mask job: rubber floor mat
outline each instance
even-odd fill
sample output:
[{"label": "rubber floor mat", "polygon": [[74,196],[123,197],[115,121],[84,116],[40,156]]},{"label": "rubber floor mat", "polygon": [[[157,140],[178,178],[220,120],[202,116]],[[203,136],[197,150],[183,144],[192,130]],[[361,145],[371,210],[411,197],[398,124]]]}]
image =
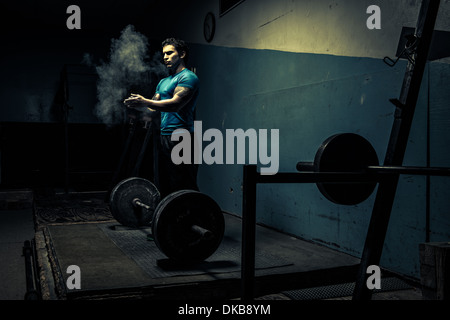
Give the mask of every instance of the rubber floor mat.
[{"label": "rubber floor mat", "polygon": [[[319,300],[336,298],[343,297],[347,297],[352,296],[355,285],[355,283],[343,283],[343,284],[324,286],[319,287],[288,291],[282,292],[287,296],[293,300]],[[399,290],[408,289],[412,288],[412,286],[397,278],[393,277],[387,278],[381,278],[381,289],[375,289],[373,293],[381,292]]]},{"label": "rubber floor mat", "polygon": [[[218,250],[210,257],[205,261],[194,266],[165,269],[157,266],[157,261],[167,259],[167,258],[159,249],[151,238],[151,228],[140,228],[136,229],[119,226],[115,223],[106,223],[97,225],[116,245],[126,255],[135,261],[147,274],[153,278],[157,278],[218,273],[236,272],[241,270],[241,243],[229,237],[225,236]],[[271,253],[256,251],[255,260],[256,269],[264,269],[280,267],[292,265],[293,263]]]}]

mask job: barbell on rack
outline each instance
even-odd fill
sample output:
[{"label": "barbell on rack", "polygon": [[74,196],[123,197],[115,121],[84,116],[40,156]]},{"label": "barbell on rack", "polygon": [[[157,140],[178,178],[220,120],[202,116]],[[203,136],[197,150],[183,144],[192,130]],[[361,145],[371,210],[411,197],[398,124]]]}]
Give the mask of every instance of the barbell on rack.
[{"label": "barbell on rack", "polygon": [[331,136],[322,143],[315,155],[314,162],[299,162],[296,169],[301,172],[358,173],[367,177],[367,181],[363,182],[341,181],[343,182],[323,182],[317,183],[318,190],[329,200],[337,204],[348,205],[356,205],[368,199],[373,192],[379,180],[388,175],[397,174],[419,175],[432,176],[450,176],[450,168],[413,167],[401,166],[380,166],[377,154],[371,143],[358,134],[350,133],[344,133]]},{"label": "barbell on rack", "polygon": [[183,190],[175,192],[162,199],[158,190],[153,183],[145,179],[137,177],[132,177],[119,182],[112,191],[110,197],[110,207],[113,217],[124,226],[135,228],[151,226],[152,230],[152,235],[158,248],[170,259],[179,263],[188,264],[201,262],[209,257],[217,250],[224,236],[225,224],[221,208],[212,198],[200,192],[192,190]]}]

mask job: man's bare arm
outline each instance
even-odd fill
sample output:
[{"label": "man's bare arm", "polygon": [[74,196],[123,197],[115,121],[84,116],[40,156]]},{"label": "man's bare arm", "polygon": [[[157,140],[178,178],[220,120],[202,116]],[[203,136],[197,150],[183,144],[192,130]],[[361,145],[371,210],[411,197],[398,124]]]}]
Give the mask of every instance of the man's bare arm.
[{"label": "man's bare arm", "polygon": [[192,98],[194,95],[195,91],[190,88],[178,86],[174,91],[174,95],[171,99],[163,100],[155,100],[154,98],[160,99],[160,96],[158,94],[153,97],[153,99],[147,99],[141,96],[142,95],[132,94],[130,98],[126,99],[124,102],[126,105],[131,107],[140,105],[141,106],[143,105],[153,110],[167,112],[177,112],[183,108]]}]

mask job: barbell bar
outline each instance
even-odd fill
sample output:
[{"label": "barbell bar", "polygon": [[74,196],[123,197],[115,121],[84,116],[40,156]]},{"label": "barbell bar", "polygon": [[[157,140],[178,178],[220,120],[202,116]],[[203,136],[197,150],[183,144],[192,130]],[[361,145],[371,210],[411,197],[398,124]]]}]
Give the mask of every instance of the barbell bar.
[{"label": "barbell bar", "polygon": [[[355,171],[351,171],[348,173],[373,174],[377,175],[388,174],[416,175],[429,176],[450,176],[450,168],[438,167],[428,167],[406,166],[367,166],[361,170]],[[297,170],[300,172],[317,172],[314,167],[314,162],[299,162],[297,165]]]},{"label": "barbell bar", "polygon": [[370,173],[383,174],[401,174],[414,175],[435,176],[450,176],[450,168],[436,167],[424,167],[402,166],[367,166],[366,171]]},{"label": "barbell bar", "polygon": [[160,192],[153,183],[145,179],[136,177],[121,180],[111,191],[109,204],[111,212],[114,218],[121,224],[128,227],[139,227],[151,225],[153,218],[154,211],[160,201]]},{"label": "barbell bar", "polygon": [[[359,173],[363,174],[367,173],[372,174],[402,174],[413,175],[436,176],[450,176],[450,168],[438,167],[428,167],[406,166],[368,166],[358,171],[351,171],[351,173]],[[315,164],[312,162],[299,162],[297,165],[297,170],[300,172],[317,172],[315,169]]]},{"label": "barbell bar", "polygon": [[225,230],[225,223],[221,208],[212,198],[200,192],[191,190],[180,190],[169,195],[161,201],[155,211],[152,227],[152,233],[157,245],[164,254],[171,259],[183,263],[196,263],[205,260],[215,252],[219,246],[223,238]]},{"label": "barbell bar", "polygon": [[[192,225],[190,229],[193,232],[200,236],[203,239],[210,239],[213,235],[211,231],[203,228],[197,225]],[[140,207],[146,210],[152,210],[152,207],[144,203],[138,198],[134,198],[131,203],[135,206]]]},{"label": "barbell bar", "polygon": [[206,195],[197,191],[189,190],[182,190],[173,193],[161,200],[159,191],[154,184],[144,178],[132,177],[119,182],[112,191],[110,197],[110,209],[114,218],[123,225],[135,228],[151,226],[152,230],[152,235],[158,248],[170,259],[184,264],[198,263],[206,259],[216,251],[223,239],[225,228],[224,218],[221,209],[213,199]]},{"label": "barbell bar", "polygon": [[[212,234],[212,232],[197,225],[192,225],[191,227],[191,231],[197,234],[203,238],[205,239],[207,238],[211,238]],[[132,203],[133,205],[138,206],[147,210],[152,210],[152,207],[145,204],[140,201],[140,199],[136,198],[132,200]]]},{"label": "barbell bar", "polygon": [[151,206],[145,204],[141,202],[142,201],[138,198],[136,198],[132,200],[132,204],[135,206],[138,206],[143,208],[147,210],[151,210]]},{"label": "barbell bar", "polygon": [[[352,133],[335,134],[324,141],[315,155],[314,162],[298,162],[296,167],[299,172],[330,173],[339,173],[346,177],[342,181],[336,182],[318,182],[317,186],[320,192],[329,200],[337,204],[350,205],[356,205],[366,200],[373,192],[376,186],[377,182],[387,175],[398,174],[436,176],[450,176],[450,168],[426,167],[398,166],[380,166],[376,152],[370,143],[360,135]],[[361,177],[364,181],[358,182],[352,181],[352,175]]]}]

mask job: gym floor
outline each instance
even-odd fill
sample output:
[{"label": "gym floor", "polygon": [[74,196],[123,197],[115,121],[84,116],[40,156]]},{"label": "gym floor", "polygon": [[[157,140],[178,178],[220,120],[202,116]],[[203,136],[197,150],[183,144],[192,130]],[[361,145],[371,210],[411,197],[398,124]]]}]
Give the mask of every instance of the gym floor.
[{"label": "gym floor", "polygon": [[34,231],[33,212],[31,206],[27,208],[1,208],[0,213],[0,300],[23,300],[26,292],[25,263],[22,253],[25,240],[31,240],[34,236]]},{"label": "gym floor", "polygon": [[[0,209],[0,253],[1,257],[0,270],[0,300],[23,300],[26,291],[25,268],[24,258],[22,254],[23,245],[25,240],[32,240],[35,236],[35,229],[33,208],[30,204],[30,191],[2,194],[3,198],[14,199]],[[295,265],[302,264],[301,255],[309,252],[308,263],[314,260],[310,254],[315,254],[322,259],[341,259],[340,261],[349,264],[354,262],[354,258],[334,252],[328,249],[305,242],[263,227],[258,227],[258,247],[275,252],[282,257],[292,257]],[[328,299],[337,300],[350,300],[348,283],[330,286],[277,292],[260,296],[256,299],[267,300],[324,300]],[[422,300],[422,295],[418,285],[403,282],[400,286],[394,286],[389,290],[374,293],[372,300]],[[230,228],[227,234],[231,237],[240,237],[236,232],[240,229],[240,220],[230,215],[227,219]],[[295,272],[295,266],[285,266],[284,270],[290,270]],[[263,273],[270,275],[277,268],[273,268]],[[59,241],[54,231],[54,242]],[[188,282],[190,276],[182,277]],[[64,235],[60,235],[60,239],[64,239]],[[221,278],[215,274],[215,278]],[[298,252],[301,248],[302,252]],[[61,259],[65,258],[61,255]]]}]

